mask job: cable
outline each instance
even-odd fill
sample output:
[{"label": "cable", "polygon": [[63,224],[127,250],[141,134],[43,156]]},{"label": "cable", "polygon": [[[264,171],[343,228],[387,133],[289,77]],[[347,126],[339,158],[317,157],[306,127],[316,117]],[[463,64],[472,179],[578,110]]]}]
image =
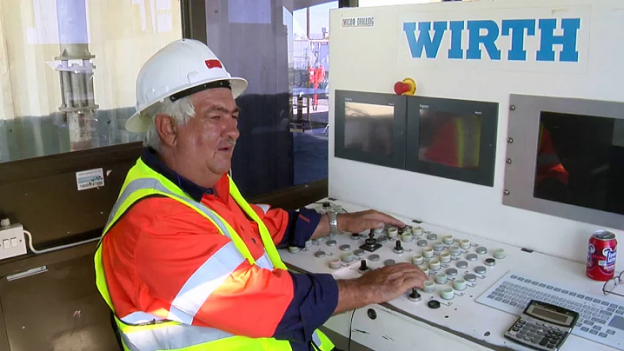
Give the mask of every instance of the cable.
[{"label": "cable", "polygon": [[63,245],[42,250],[36,250],[33,246],[32,241],[33,243],[32,235],[29,231],[25,230],[24,229],[24,233],[28,238],[28,244],[31,251],[36,254],[41,254],[56,251],[63,249],[69,248],[88,243],[101,239],[99,237],[86,240],[80,242]]},{"label": "cable", "polygon": [[353,310],[352,315],[350,319],[349,328],[349,332],[348,347],[348,351],[351,351],[352,332],[352,326],[354,315],[356,311],[357,310]]}]

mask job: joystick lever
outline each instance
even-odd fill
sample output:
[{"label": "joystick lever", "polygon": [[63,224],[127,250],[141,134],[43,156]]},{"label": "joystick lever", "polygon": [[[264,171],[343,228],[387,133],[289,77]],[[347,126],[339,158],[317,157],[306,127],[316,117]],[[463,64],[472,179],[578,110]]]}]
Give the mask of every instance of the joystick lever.
[{"label": "joystick lever", "polygon": [[393,251],[398,254],[402,254],[404,251],[402,247],[401,242],[402,241],[398,240],[397,239],[395,247]]},{"label": "joystick lever", "polygon": [[420,295],[415,287],[413,290],[412,288],[412,291],[410,295],[410,297],[415,298],[419,298],[420,296]]},{"label": "joystick lever", "polygon": [[369,237],[365,240],[365,244],[361,246],[360,245],[360,249],[367,250],[365,251],[373,252],[378,249],[381,248],[382,245],[378,243],[376,239],[374,237],[374,232],[372,228],[369,233]]},{"label": "joystick lever", "polygon": [[421,296],[418,292],[416,288],[413,288],[411,292],[408,297],[409,300],[416,302],[421,300]]}]

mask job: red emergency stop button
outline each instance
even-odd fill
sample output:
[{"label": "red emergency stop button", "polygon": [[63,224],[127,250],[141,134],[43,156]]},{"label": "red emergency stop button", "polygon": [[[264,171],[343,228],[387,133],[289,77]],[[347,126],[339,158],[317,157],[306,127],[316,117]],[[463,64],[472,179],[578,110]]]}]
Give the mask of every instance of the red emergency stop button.
[{"label": "red emergency stop button", "polygon": [[395,83],[394,86],[394,92],[398,95],[414,95],[416,91],[416,84],[414,80],[410,78],[407,78],[403,80]]}]

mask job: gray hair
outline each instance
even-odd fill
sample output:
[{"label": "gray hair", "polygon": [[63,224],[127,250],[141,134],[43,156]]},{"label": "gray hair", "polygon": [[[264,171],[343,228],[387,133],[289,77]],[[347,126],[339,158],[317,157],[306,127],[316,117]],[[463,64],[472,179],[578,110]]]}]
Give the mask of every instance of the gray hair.
[{"label": "gray hair", "polygon": [[157,130],[155,120],[157,115],[162,114],[172,117],[176,125],[185,125],[189,119],[195,116],[195,111],[193,103],[190,96],[188,96],[174,102],[167,98],[161,102],[156,104],[152,109],[144,113],[150,117],[151,122],[144,141],[144,146],[153,148],[154,150],[158,151],[160,147],[160,137]]}]

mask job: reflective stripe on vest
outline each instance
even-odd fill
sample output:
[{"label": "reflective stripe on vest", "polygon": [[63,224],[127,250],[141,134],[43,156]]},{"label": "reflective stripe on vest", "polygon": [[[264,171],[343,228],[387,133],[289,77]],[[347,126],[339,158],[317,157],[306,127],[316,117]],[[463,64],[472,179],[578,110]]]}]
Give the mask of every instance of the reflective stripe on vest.
[{"label": "reflective stripe on vest", "polygon": [[[190,325],[193,319],[188,316],[195,313],[218,284],[214,279],[220,275],[229,275],[229,271],[247,259],[258,267],[273,270],[275,266],[280,269],[286,269],[266,227],[242,196],[230,178],[231,195],[247,215],[257,222],[266,252],[255,262],[243,241],[228,223],[206,206],[187,197],[172,183],[152,170],[140,160],[130,171],[123,189],[110,215],[103,234],[102,239],[118,219],[137,201],[147,196],[157,195],[170,197],[196,210],[217,227],[221,233],[232,240],[197,270],[180,291],[176,299],[183,301],[185,313],[181,313],[177,308],[172,307],[167,321],[145,312],[135,312],[120,319],[114,314],[125,347],[129,350],[177,350],[211,350],[217,348],[221,350],[291,350],[289,342],[267,338],[257,339],[234,335],[217,329]],[[111,309],[115,313],[107,287],[102,264],[100,244],[96,252],[95,259],[97,287]],[[315,331],[312,336],[313,342],[322,351],[331,350],[334,345],[321,331]],[[213,257],[224,267],[219,272],[201,268],[215,265],[209,264]],[[214,288],[204,289],[206,282],[214,283]],[[201,283],[202,289],[192,289]],[[167,182],[171,184],[171,189],[166,186]],[[202,290],[198,295],[194,290]]]},{"label": "reflective stripe on vest", "polygon": [[211,328],[194,326],[183,324],[170,325],[165,328],[139,330],[129,333],[120,333],[122,339],[125,346],[132,351],[146,351],[177,350],[182,349],[194,345],[199,345],[227,338],[233,337],[232,334],[217,329]]}]

